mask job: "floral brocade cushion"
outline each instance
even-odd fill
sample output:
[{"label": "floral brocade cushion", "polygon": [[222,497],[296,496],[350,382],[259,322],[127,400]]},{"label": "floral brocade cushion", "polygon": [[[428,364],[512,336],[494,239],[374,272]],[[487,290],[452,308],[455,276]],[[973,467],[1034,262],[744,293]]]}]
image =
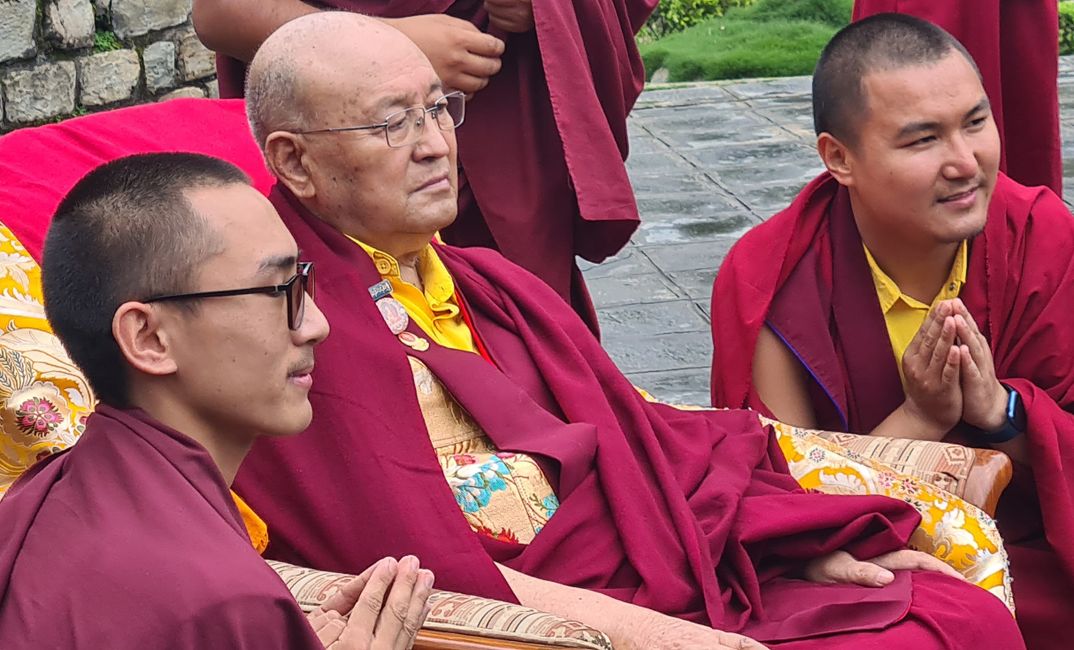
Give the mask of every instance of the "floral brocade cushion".
[{"label": "floral brocade cushion", "polygon": [[8,228],[0,224],[0,363],[0,499],[17,477],[38,460],[73,445],[81,434],[95,402],[91,389],[80,371],[69,358],[47,322],[43,305],[40,283],[40,268]]},{"label": "floral brocade cushion", "polygon": [[911,476],[893,471],[890,467],[855,453],[810,431],[762,417],[762,423],[772,427],[793,476],[803,488],[830,494],[883,495],[902,500],[915,508],[921,516],[921,522],[910,541],[912,547],[937,557],[956,569],[969,581],[987,590],[1005,603],[1014,613],[1014,602],[1007,555],[994,520],[979,508],[935,486]]}]

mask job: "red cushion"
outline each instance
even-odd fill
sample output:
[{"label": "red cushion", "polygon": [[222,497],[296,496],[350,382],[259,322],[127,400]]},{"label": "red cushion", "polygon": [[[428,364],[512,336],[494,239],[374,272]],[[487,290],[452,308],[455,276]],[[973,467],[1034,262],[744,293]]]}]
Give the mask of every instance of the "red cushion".
[{"label": "red cushion", "polygon": [[119,109],[72,119],[56,124],[19,130],[0,138],[0,222],[6,225],[39,263],[47,227],[60,200],[81,177],[100,164],[129,154],[171,151],[193,152],[216,156],[236,164],[250,175],[258,189],[267,193],[275,181],[265,167],[261,153],[249,131],[242,100],[177,99],[160,103]]}]

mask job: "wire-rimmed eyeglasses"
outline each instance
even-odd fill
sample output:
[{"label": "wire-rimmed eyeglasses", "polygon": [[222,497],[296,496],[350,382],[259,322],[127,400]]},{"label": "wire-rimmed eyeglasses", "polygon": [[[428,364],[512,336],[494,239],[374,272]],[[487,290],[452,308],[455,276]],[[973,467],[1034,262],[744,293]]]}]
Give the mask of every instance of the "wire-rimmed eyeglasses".
[{"label": "wire-rimmed eyeglasses", "polygon": [[444,95],[429,106],[416,105],[390,114],[381,123],[370,125],[326,128],[292,132],[303,135],[330,133],[337,133],[383,129],[387,144],[394,148],[406,146],[418,141],[424,134],[426,115],[432,116],[433,120],[442,131],[452,131],[463,123],[465,110],[465,97],[462,92],[456,91]]},{"label": "wire-rimmed eyeglasses", "polygon": [[298,262],[296,274],[282,284],[238,289],[156,296],[140,301],[147,304],[157,302],[191,300],[207,298],[228,297],[251,294],[286,295],[289,330],[297,330],[303,322],[306,295],[313,299],[315,290],[313,262]]}]

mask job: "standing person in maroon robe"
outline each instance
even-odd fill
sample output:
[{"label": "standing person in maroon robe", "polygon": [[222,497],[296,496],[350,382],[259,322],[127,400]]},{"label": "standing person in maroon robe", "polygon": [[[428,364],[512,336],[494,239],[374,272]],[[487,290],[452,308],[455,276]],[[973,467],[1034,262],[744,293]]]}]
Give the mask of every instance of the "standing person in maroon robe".
[{"label": "standing person in maroon robe", "polygon": [[[1001,450],[1015,461],[1014,481],[1000,500],[996,519],[1010,558],[1019,623],[1031,648],[1067,648],[1066,630],[1074,616],[1074,478],[1069,467],[1074,457],[1074,265],[1074,220],[1062,202],[1047,188],[1027,188],[998,173],[999,143],[985,93],[966,51],[940,28],[912,17],[890,14],[864,19],[836,35],[823,53],[814,77],[814,108],[819,152],[829,171],[808,185],[790,207],[745,235],[730,252],[718,275],[713,296],[713,404],[755,408],[804,427],[943,441]],[[915,313],[919,326],[906,328]]]},{"label": "standing person in maroon robe", "polygon": [[459,219],[442,234],[453,245],[492,247],[541,278],[574,307],[596,333],[597,318],[574,256],[598,262],[620,251],[638,225],[637,207],[624,164],[628,151],[626,118],[642,88],[644,71],[634,38],[658,0],[332,0],[310,4],[297,0],[196,0],[193,13],[194,24],[203,42],[217,52],[221,96],[241,97],[245,67],[265,38],[287,20],[325,8],[340,9],[381,17],[415,41],[430,60],[445,85],[471,95],[467,111],[480,128],[463,125],[458,134],[460,145]]},{"label": "standing person in maroon robe", "polygon": [[[268,554],[328,569],[357,565],[388,547],[418,554],[446,586],[571,616],[607,633],[617,647],[651,649],[757,647],[737,634],[785,648],[914,647],[918,648],[1023,647],[1015,625],[997,598],[956,578],[935,558],[903,548],[920,519],[906,503],[881,497],[844,497],[802,493],[790,475],[772,437],[751,412],[686,412],[645,401],[611,361],[582,322],[545,284],[493,251],[431,244],[436,232],[456,216],[455,127],[463,120],[465,103],[447,98],[432,66],[410,40],[379,22],[350,14],[324,13],[293,20],[268,38],[251,65],[247,102],[253,129],[279,182],[272,198],[301,247],[322,269],[320,299],[335,327],[316,368],[311,400],[318,415],[306,438],[262,442],[253,450],[236,483],[274,531]],[[451,484],[431,436],[458,431],[484,440],[499,466],[530,458],[539,470],[525,479],[553,491],[539,506],[553,512],[525,543],[472,524],[464,515],[468,496],[521,484],[511,469],[489,478],[465,453],[446,452],[471,473],[474,483]],[[300,133],[348,123],[387,125],[361,137]],[[317,105],[316,123],[301,123],[307,105]],[[345,61],[323,77],[302,72]],[[361,534],[372,521],[378,534]]]},{"label": "standing person in maroon robe", "polygon": [[45,307],[56,333],[101,400],[77,446],[41,462],[15,483],[0,505],[0,646],[7,650],[37,648],[136,649],[275,648],[291,650],[330,648],[410,648],[433,577],[412,558],[381,560],[307,618],[280,579],[253,548],[228,487],[255,438],[293,435],[309,425],[313,349],[329,333],[325,319],[305,291],[312,293],[312,266],[298,262],[296,245],[271,206],[238,168],[220,160],[193,154],[152,154],[121,159],[100,167],[81,180],[60,204],[46,240],[42,273]]},{"label": "standing person in maroon robe", "polygon": [[1000,169],[1013,179],[1026,186],[1047,186],[1058,195],[1062,195],[1063,172],[1060,139],[1058,94],[1058,3],[1053,0],[856,0],[852,19],[857,20],[880,13],[895,12],[912,15],[929,21],[945,29],[965,46],[979,68],[1003,145]]}]

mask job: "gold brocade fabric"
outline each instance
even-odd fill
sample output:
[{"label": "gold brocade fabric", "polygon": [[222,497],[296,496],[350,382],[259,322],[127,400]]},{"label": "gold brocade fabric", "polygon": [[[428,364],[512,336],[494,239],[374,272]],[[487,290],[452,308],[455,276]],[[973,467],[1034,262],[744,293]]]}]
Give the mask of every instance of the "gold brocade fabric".
[{"label": "gold brocade fabric", "polygon": [[526,544],[533,540],[559,506],[558,500],[539,466],[528,455],[499,452],[480,427],[446,390],[441,383],[421,361],[408,356],[422,413],[441,467],[464,516],[474,531],[502,541]]},{"label": "gold brocade fabric", "polygon": [[[82,372],[69,358],[47,321],[42,299],[40,267],[8,229],[0,223],[0,367],[0,498],[20,475],[36,462],[75,444],[85,429],[86,420],[96,404],[96,400]],[[253,544],[262,553],[268,544],[267,526],[238,496],[232,493]]]}]

